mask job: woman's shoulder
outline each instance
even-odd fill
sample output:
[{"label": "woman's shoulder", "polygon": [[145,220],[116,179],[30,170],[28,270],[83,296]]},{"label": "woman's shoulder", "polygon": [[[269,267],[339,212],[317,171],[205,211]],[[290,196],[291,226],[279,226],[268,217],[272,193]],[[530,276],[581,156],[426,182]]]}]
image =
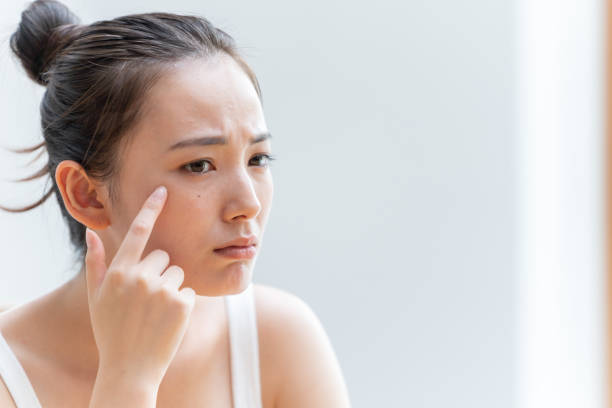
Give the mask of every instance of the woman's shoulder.
[{"label": "woman's shoulder", "polygon": [[330,340],[319,318],[308,303],[296,295],[283,289],[261,284],[254,284],[253,289],[257,321],[261,371],[265,381],[277,390],[275,406],[282,407],[335,406],[340,407],[348,406],[348,395],[340,367]]},{"label": "woman's shoulder", "polygon": [[255,283],[253,285],[253,291],[256,305],[268,312],[273,311],[283,312],[279,308],[292,313],[301,312],[313,313],[309,305],[301,298],[292,292],[276,287],[265,284]]},{"label": "woman's shoulder", "polygon": [[46,309],[43,306],[42,300],[46,298],[44,295],[14,304],[5,302],[0,304],[0,331],[10,336],[16,333],[27,333],[36,322],[40,322],[41,317]]},{"label": "woman's shoulder", "polygon": [[0,332],[7,325],[15,321],[15,316],[18,315],[16,305],[5,303],[0,304]]},{"label": "woman's shoulder", "polygon": [[9,335],[23,326],[28,320],[24,318],[30,312],[31,306],[29,301],[27,304],[14,305],[5,303],[0,306],[0,332],[7,332]]},{"label": "woman's shoulder", "polygon": [[297,335],[303,336],[308,332],[313,331],[318,332],[323,330],[320,320],[309,304],[297,295],[286,290],[271,286],[262,284],[253,284],[253,290],[257,320],[258,331],[265,336],[266,341],[274,341],[285,343],[293,337]]},{"label": "woman's shoulder", "polygon": [[[8,336],[11,341],[15,340],[11,336],[15,326],[18,324],[19,320],[17,311],[14,305],[4,303],[0,305],[0,333],[3,337]],[[16,407],[16,405],[12,397],[2,376],[0,374],[0,406],[9,408]]]},{"label": "woman's shoulder", "polygon": [[[11,395],[9,392],[4,380],[0,374],[0,406],[5,407],[15,407],[15,405]],[[2,323],[5,319],[4,316],[7,313],[1,313],[6,311],[12,307],[12,305],[6,304],[0,304],[0,333],[2,330]]]}]

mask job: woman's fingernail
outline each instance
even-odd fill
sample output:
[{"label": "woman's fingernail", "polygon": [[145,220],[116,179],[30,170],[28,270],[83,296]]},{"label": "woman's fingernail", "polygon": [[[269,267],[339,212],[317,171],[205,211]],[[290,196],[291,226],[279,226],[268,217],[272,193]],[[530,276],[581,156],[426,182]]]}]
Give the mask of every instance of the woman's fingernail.
[{"label": "woman's fingernail", "polygon": [[160,186],[154,191],[153,196],[153,198],[157,200],[162,199],[166,193],[166,189],[165,186]]}]

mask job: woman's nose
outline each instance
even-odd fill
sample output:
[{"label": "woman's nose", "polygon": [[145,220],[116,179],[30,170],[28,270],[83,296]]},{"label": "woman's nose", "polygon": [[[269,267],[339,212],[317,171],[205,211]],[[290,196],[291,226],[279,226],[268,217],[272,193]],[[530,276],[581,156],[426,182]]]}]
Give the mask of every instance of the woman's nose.
[{"label": "woman's nose", "polygon": [[261,204],[258,198],[256,190],[252,179],[246,171],[242,170],[235,173],[227,179],[226,194],[227,199],[223,217],[225,221],[230,222],[241,218],[248,219],[255,218],[261,210]]}]

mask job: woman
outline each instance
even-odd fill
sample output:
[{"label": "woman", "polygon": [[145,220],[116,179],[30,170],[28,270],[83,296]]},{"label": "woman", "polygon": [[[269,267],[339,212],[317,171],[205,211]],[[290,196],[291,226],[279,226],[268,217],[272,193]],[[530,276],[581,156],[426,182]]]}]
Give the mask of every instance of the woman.
[{"label": "woman", "polygon": [[349,407],[348,393],[329,339],[316,316],[302,300],[284,291],[251,282],[253,267],[260,248],[273,194],[270,135],[262,112],[261,93],[255,75],[237,52],[232,38],[200,17],[158,13],[131,15],[83,26],[63,4],[49,0],[35,1],[23,12],[21,23],[11,38],[11,47],[30,77],[47,88],[40,107],[44,142],[22,153],[45,147],[49,164],[28,179],[51,174],[54,185],[40,201],[17,212],[33,208],[55,193],[82,266],[77,276],[46,295],[0,313],[0,406],[57,407]]}]

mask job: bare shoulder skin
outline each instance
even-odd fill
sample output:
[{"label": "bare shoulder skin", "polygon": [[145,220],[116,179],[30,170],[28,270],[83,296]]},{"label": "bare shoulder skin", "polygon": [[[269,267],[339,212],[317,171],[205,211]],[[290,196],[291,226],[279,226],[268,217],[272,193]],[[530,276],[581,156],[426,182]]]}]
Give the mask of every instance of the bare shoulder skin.
[{"label": "bare shoulder skin", "polygon": [[[0,406],[10,408],[16,407],[15,406],[14,402],[2,378],[0,378]],[[4,305],[0,305],[0,313],[10,308],[10,305],[6,304],[2,304]]]},{"label": "bare shoulder skin", "polygon": [[310,307],[299,297],[280,289],[258,284],[254,288],[260,345],[261,370],[270,387],[276,390],[274,403],[268,406],[283,408],[331,407],[338,408],[350,406],[347,388],[337,359],[330,341],[319,319]]},{"label": "bare shoulder skin", "polygon": [[[264,408],[337,407],[349,407],[348,392],[337,360],[330,341],[318,318],[309,306],[298,297],[284,290],[261,284],[254,284],[254,291],[258,333],[262,397]],[[48,347],[56,347],[45,343],[46,338],[56,338],[60,333],[51,333],[44,337],[40,334],[33,337],[30,344],[20,343],[16,348],[16,353],[29,375],[33,375],[32,382],[46,393],[53,393],[53,390],[72,389],[70,402],[79,403],[86,399],[91,390],[94,373],[84,374],[81,383],[74,381],[74,375],[53,375],[53,385],[41,377],[50,373],[66,372],[65,363],[53,363],[35,355]],[[48,304],[55,301],[52,292],[24,305],[19,311],[0,314],[0,332],[9,331],[9,340],[13,341],[34,330],[32,326],[46,318],[46,311],[54,309]],[[182,372],[189,369],[186,364],[194,365],[198,358],[193,356],[197,351],[189,345],[205,341],[197,338],[198,334],[192,334],[184,349],[190,356],[179,355],[172,372]],[[177,378],[169,376],[166,386],[166,394],[158,400],[158,407],[173,405],[163,401],[176,401],[178,395],[185,397],[183,388],[174,387]],[[14,403],[4,383],[0,380],[0,407],[15,407]],[[58,391],[53,398],[47,398],[51,406],[61,406],[62,401],[66,405],[66,393]],[[64,326],[55,324],[47,330],[64,330]],[[231,390],[231,385],[227,384],[227,390]],[[195,321],[197,326],[204,323]],[[65,347],[72,347],[67,342]],[[168,386],[176,388],[169,390]]]}]

